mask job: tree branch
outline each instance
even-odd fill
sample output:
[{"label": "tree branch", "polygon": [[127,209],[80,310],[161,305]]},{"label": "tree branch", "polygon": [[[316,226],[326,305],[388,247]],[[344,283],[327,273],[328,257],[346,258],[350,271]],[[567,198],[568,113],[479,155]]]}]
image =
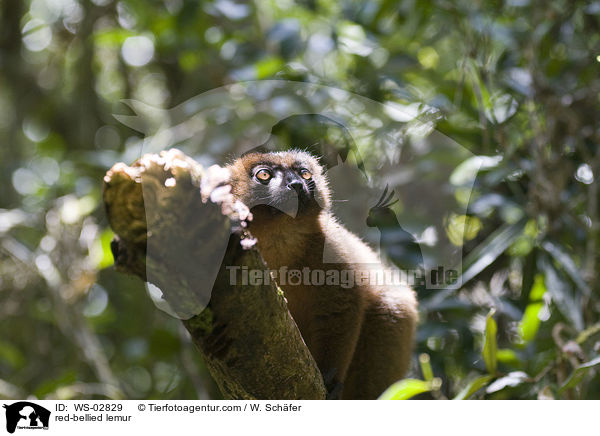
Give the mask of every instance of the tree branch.
[{"label": "tree branch", "polygon": [[226,169],[214,166],[207,170],[178,150],[173,149],[157,155],[145,155],[131,166],[118,162],[104,177],[104,204],[110,225],[117,235],[112,245],[117,270],[138,276],[162,289],[164,299],[183,322],[225,397],[235,399],[325,399],[325,392],[322,377],[289,312],[282,292],[274,284],[242,285],[239,270],[234,285],[232,279],[236,267],[246,266],[250,269],[267,270],[246,227],[251,217],[246,207],[233,199],[229,192]]}]

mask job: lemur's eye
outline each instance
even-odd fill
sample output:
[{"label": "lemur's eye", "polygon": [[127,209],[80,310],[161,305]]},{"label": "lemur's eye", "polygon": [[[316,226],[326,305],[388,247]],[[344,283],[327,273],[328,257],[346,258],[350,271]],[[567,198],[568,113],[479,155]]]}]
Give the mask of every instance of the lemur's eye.
[{"label": "lemur's eye", "polygon": [[257,171],[255,175],[255,176],[259,181],[264,182],[265,182],[271,179],[272,175],[270,171],[266,169],[262,169],[258,171]]},{"label": "lemur's eye", "polygon": [[312,176],[312,174],[306,169],[301,169],[300,171],[300,175],[303,179],[307,180],[311,178]]}]

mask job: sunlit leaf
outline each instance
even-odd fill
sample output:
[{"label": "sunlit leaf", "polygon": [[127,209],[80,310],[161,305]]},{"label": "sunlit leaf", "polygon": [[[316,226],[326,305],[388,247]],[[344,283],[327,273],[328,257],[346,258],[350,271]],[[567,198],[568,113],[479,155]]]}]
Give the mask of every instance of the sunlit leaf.
[{"label": "sunlit leaf", "polygon": [[509,349],[498,349],[497,352],[497,361],[506,364],[516,365],[520,363],[520,360],[517,354],[513,350]]},{"label": "sunlit leaf", "polygon": [[486,116],[491,122],[502,123],[504,122],[515,114],[519,105],[517,101],[509,94],[496,94],[491,97],[492,109],[486,109]]},{"label": "sunlit leaf", "polygon": [[456,186],[465,185],[474,181],[479,171],[497,167],[502,160],[502,156],[474,156],[466,160],[456,167],[450,177],[450,182]]},{"label": "sunlit leaf", "polygon": [[485,341],[482,354],[489,374],[495,375],[497,368],[497,325],[493,317],[496,309],[491,309],[487,316],[485,334]]},{"label": "sunlit leaf", "polygon": [[544,276],[540,274],[535,276],[534,283],[530,292],[530,302],[527,306],[518,327],[519,335],[522,342],[527,343],[535,338],[541,322],[539,314],[544,305],[542,301],[541,301],[546,291],[546,287],[544,281]]},{"label": "sunlit leaf", "polygon": [[95,242],[90,253],[90,256],[98,269],[102,269],[107,267],[113,265],[114,261],[111,249],[111,242],[114,236],[114,234],[111,229],[107,228],[102,233],[98,239]]},{"label": "sunlit leaf", "polygon": [[489,393],[493,393],[501,390],[507,387],[515,387],[525,382],[529,381],[529,376],[525,372],[519,371],[514,371],[496,380],[487,387],[486,392]]},{"label": "sunlit leaf", "polygon": [[446,223],[446,233],[450,242],[456,246],[462,246],[465,242],[473,239],[476,237],[482,226],[481,220],[478,217],[472,216],[451,214]]},{"label": "sunlit leaf", "polygon": [[271,76],[278,72],[284,66],[284,62],[280,58],[274,57],[270,57],[263,59],[255,64],[256,74],[257,79],[263,79]]},{"label": "sunlit leaf", "polygon": [[431,47],[425,47],[421,49],[417,52],[417,57],[419,61],[424,68],[434,68],[438,65],[439,61],[439,56],[435,49]]},{"label": "sunlit leaf", "polygon": [[419,394],[430,391],[432,387],[431,382],[415,379],[405,379],[395,383],[386,390],[379,398],[382,400],[407,400]]},{"label": "sunlit leaf", "polygon": [[457,400],[465,400],[469,398],[476,392],[487,384],[493,377],[490,375],[486,375],[477,378],[472,381],[452,399]]}]

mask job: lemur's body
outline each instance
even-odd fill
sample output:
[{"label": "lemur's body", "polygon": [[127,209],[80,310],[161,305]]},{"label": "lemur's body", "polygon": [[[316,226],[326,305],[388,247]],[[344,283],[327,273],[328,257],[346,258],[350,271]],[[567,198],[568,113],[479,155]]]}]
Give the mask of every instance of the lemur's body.
[{"label": "lemur's body", "polygon": [[[341,393],[341,398],[377,398],[386,387],[403,377],[409,366],[414,332],[417,320],[417,302],[413,291],[408,288],[372,284],[367,282],[346,288],[337,284],[316,285],[302,282],[297,285],[280,285],[288,302],[288,307],[321,371],[332,397]],[[333,270],[356,272],[383,268],[376,254],[361,240],[338,223],[330,212],[329,190],[326,179],[316,159],[304,152],[291,151],[274,153],[254,153],[244,156],[228,166],[231,172],[232,193],[251,208],[254,217],[249,230],[257,238],[259,250],[269,268],[278,270],[284,266],[289,270],[320,270],[325,272]],[[324,250],[327,250],[327,262],[324,262]]]}]

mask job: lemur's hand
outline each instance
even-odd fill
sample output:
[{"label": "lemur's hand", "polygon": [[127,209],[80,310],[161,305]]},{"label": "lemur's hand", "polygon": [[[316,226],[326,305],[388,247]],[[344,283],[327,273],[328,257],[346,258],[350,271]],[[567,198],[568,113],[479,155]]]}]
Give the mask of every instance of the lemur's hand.
[{"label": "lemur's hand", "polygon": [[201,181],[201,190],[202,200],[205,204],[209,199],[215,203],[226,201],[230,199],[231,186],[230,185],[231,173],[227,168],[217,165],[213,165],[206,169]]},{"label": "lemur's hand", "polygon": [[228,216],[239,222],[239,225],[244,228],[247,226],[247,221],[252,221],[252,215],[246,205],[240,201],[235,199],[231,192],[231,187],[230,183],[231,175],[230,171],[226,168],[217,165],[213,165],[207,169],[201,180],[201,192],[202,200],[205,204],[210,198],[211,202],[221,205],[223,214]]}]

